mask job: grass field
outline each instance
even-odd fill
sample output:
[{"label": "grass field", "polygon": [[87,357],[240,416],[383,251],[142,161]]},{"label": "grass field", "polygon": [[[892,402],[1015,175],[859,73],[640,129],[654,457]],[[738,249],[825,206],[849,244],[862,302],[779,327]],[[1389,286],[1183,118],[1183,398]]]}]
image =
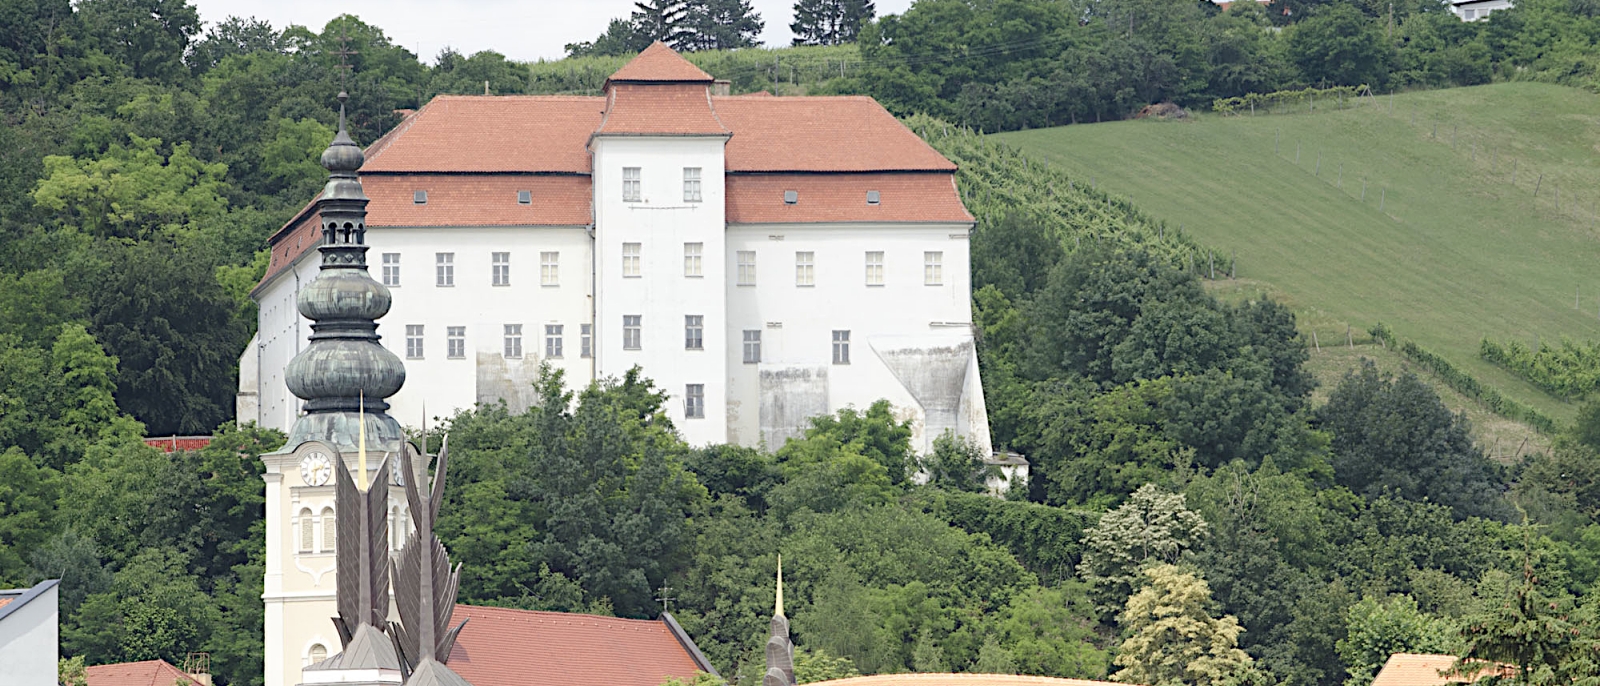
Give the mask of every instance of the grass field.
[{"label": "grass field", "polygon": [[1366,327],[1381,321],[1511,396],[1566,422],[1576,409],[1478,358],[1481,337],[1526,341],[1600,338],[1600,234],[1593,211],[1600,198],[1600,96],[1559,86],[1519,83],[1385,96],[1341,109],[1250,117],[1203,116],[1191,121],[1131,121],[1006,133],[995,136],[1108,191],[1126,195],[1144,210],[1223,252],[1216,260],[1219,277],[1237,252],[1239,278],[1261,283],[1296,310],[1307,333],[1343,344],[1350,324],[1359,343]]}]

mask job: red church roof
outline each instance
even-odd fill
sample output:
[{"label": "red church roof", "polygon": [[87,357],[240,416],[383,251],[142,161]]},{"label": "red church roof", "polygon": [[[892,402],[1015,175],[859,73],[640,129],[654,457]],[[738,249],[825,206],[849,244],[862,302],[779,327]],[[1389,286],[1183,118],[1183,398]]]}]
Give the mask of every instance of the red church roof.
[{"label": "red church roof", "polygon": [[669,677],[692,679],[697,671],[711,671],[710,665],[697,662],[697,649],[692,650],[665,620],[637,620],[589,615],[456,605],[453,621],[470,620],[453,648],[447,665],[475,686],[658,686]]},{"label": "red church roof", "polygon": [[173,686],[177,684],[194,684],[196,680],[169,663],[159,659],[147,661],[90,666],[86,668],[86,676],[87,686]]}]

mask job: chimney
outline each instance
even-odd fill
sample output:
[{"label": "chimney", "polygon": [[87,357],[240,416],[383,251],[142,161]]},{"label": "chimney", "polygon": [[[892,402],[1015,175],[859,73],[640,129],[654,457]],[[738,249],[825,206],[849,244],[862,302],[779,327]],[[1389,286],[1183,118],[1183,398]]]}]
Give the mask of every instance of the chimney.
[{"label": "chimney", "polygon": [[726,96],[730,95],[731,89],[731,81],[723,79],[718,79],[713,81],[712,87],[712,95],[717,96]]}]

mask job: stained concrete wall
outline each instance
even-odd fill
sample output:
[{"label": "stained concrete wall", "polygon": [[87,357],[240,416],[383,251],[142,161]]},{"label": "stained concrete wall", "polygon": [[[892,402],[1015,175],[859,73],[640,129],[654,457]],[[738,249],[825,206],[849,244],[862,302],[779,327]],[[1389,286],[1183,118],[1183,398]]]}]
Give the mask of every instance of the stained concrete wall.
[{"label": "stained concrete wall", "polygon": [[760,390],[760,438],[770,450],[777,450],[790,438],[802,436],[810,417],[829,413],[828,366],[761,365],[759,370]]}]

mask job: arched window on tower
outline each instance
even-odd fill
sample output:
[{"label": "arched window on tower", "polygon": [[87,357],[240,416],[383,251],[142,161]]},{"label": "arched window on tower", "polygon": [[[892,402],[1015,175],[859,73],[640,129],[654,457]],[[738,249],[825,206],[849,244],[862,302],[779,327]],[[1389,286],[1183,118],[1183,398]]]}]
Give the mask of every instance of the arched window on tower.
[{"label": "arched window on tower", "polygon": [[327,658],[327,648],[319,643],[313,644],[308,652],[308,664],[315,664],[324,660]]},{"label": "arched window on tower", "polygon": [[409,531],[407,524],[406,509],[396,507],[395,510],[395,520],[396,524],[393,530],[394,544],[394,548],[398,550],[404,547]]},{"label": "arched window on tower", "polygon": [[314,552],[314,524],[312,512],[308,507],[300,511],[299,520],[299,529],[300,533],[299,550],[303,553],[307,553]]},{"label": "arched window on tower", "polygon": [[322,513],[322,552],[334,552],[336,549],[336,520],[333,508],[325,508]]}]

